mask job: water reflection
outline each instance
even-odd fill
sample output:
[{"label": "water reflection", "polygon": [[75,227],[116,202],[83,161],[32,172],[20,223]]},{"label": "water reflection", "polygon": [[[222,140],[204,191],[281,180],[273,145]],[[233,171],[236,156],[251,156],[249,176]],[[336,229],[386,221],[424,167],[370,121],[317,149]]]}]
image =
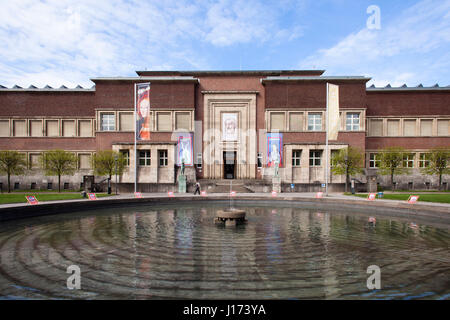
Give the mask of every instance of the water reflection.
[{"label": "water reflection", "polygon": [[[215,225],[213,221],[217,207],[196,208],[187,206],[181,208],[128,208],[32,219],[25,222],[5,224],[0,227],[0,295],[5,297],[44,298],[48,297],[101,299],[106,298],[136,299],[163,298],[226,299],[287,299],[296,298],[339,299],[402,299],[421,298],[432,299],[449,298],[450,282],[449,230],[397,219],[335,212],[312,211],[299,208],[278,208],[246,207],[248,223],[234,228],[227,228]],[[67,265],[79,265],[82,272],[82,290],[70,291],[65,288]],[[379,265],[382,273],[382,290],[369,291],[366,286],[367,275],[366,270],[369,265]]]}]

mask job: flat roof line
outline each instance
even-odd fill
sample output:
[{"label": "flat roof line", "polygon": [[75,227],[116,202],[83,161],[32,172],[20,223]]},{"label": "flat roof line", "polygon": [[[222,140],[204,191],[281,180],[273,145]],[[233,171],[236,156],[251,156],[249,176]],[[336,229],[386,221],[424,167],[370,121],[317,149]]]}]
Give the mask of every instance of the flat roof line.
[{"label": "flat roof line", "polygon": [[198,79],[191,76],[141,76],[139,77],[106,77],[90,78],[91,81],[139,81],[143,80],[144,81],[193,81],[198,82]]},{"label": "flat roof line", "polygon": [[346,81],[361,80],[368,81],[372,79],[367,77],[361,76],[279,76],[277,77],[269,77],[262,79],[261,78],[261,82],[272,81]]},{"label": "flat roof line", "polygon": [[433,86],[431,87],[368,87],[367,86],[366,91],[373,92],[378,92],[397,91],[450,91],[450,87],[449,86],[445,87],[437,87]]},{"label": "flat roof line", "polygon": [[186,75],[205,75],[220,74],[224,75],[229,74],[252,74],[267,75],[286,74],[290,74],[307,73],[321,75],[326,71],[324,70],[179,70],[181,71],[173,70],[147,70],[145,71],[139,70],[135,72],[139,75],[148,74],[146,75],[159,74]]}]

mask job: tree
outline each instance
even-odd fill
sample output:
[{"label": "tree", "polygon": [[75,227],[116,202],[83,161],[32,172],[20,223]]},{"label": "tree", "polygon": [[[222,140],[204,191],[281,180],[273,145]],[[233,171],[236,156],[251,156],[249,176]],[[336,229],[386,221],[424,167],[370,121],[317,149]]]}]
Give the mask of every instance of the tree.
[{"label": "tree", "polygon": [[111,178],[113,174],[120,176],[122,175],[124,168],[126,164],[126,160],[122,153],[117,152],[110,150],[104,150],[106,151],[101,151],[93,155],[93,164],[94,170],[97,175],[104,176],[108,176],[108,193],[111,193]]},{"label": "tree", "polygon": [[409,154],[404,148],[400,147],[389,147],[382,150],[380,156],[380,163],[379,172],[383,175],[390,175],[391,188],[394,189],[394,174],[405,174],[409,172],[409,169],[403,166],[404,155]]},{"label": "tree", "polygon": [[8,193],[11,193],[10,178],[11,175],[20,175],[26,172],[26,162],[25,155],[20,153],[16,151],[0,151],[0,172],[6,173],[7,177],[8,185]]},{"label": "tree", "polygon": [[358,149],[349,146],[348,148],[342,149],[333,155],[331,160],[332,168],[331,170],[334,174],[341,175],[345,174],[346,178],[345,187],[345,192],[347,192],[347,188],[350,180],[350,176],[363,172],[363,166],[362,162],[363,156],[362,152]]},{"label": "tree", "polygon": [[427,166],[421,170],[423,174],[432,175],[439,175],[439,190],[441,190],[442,184],[442,174],[450,174],[450,169],[448,167],[450,160],[450,150],[442,148],[443,149],[433,149],[427,156]]},{"label": "tree", "polygon": [[73,175],[76,170],[77,162],[77,158],[75,154],[62,150],[54,150],[45,152],[41,158],[41,162],[44,169],[46,175],[51,176],[58,176],[58,192],[61,192],[60,185],[61,180],[61,176],[66,175]]}]

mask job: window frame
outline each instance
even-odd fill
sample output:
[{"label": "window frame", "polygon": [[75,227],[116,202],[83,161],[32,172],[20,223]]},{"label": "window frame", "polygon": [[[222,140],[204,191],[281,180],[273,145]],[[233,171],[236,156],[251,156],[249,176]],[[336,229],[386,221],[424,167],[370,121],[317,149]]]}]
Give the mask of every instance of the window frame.
[{"label": "window frame", "polygon": [[402,167],[405,168],[414,168],[415,160],[415,153],[404,153],[402,157]]},{"label": "window frame", "polygon": [[[323,150],[310,150],[309,153],[309,166],[312,167],[321,167],[322,163],[321,161],[323,153]],[[319,155],[317,158],[316,154],[320,154]],[[311,164],[311,162],[312,160],[313,164]]]},{"label": "window frame", "polygon": [[301,167],[301,163],[302,149],[293,149],[292,152],[292,167]]},{"label": "window frame", "polygon": [[[360,131],[361,126],[360,124],[361,118],[361,114],[358,112],[347,112],[346,115],[345,121],[345,125],[346,131]],[[357,123],[355,123],[354,119],[357,119]],[[356,114],[357,118],[353,116],[355,116]],[[350,124],[349,121],[349,119],[350,120]]]},{"label": "window frame", "polygon": [[[105,132],[117,131],[116,130],[116,114],[113,112],[101,112],[100,115],[100,131]],[[111,123],[107,123],[108,127],[105,127],[104,125],[104,121],[103,117],[105,117],[106,116],[111,116],[112,122],[113,122],[112,124],[113,128],[111,129],[110,130]],[[106,130],[104,129],[107,128]],[[109,120],[108,122],[110,122]]]},{"label": "window frame", "polygon": [[[322,131],[323,126],[322,121],[323,114],[318,112],[308,112],[308,114],[307,127],[308,131]],[[320,128],[316,128],[319,126],[320,124]],[[312,119],[312,123],[311,125],[311,121]]]},{"label": "window frame", "polygon": [[[426,168],[430,166],[430,160],[429,158],[431,155],[430,153],[422,152],[424,153],[419,153],[419,158],[418,163],[419,161],[419,168]],[[428,160],[427,158],[428,157]]]},{"label": "window frame", "polygon": [[[142,167],[146,167],[151,166],[151,150],[149,149],[142,149],[138,150],[139,154],[138,159],[138,166]],[[141,154],[144,153],[144,155]]]},{"label": "window frame", "polygon": [[158,149],[158,161],[159,167],[167,167],[168,165],[168,150],[166,149]]},{"label": "window frame", "polygon": [[120,152],[120,153],[123,157],[125,161],[125,166],[129,167],[130,165],[130,150],[128,149],[123,149],[118,151]]},{"label": "window frame", "polygon": [[369,168],[375,169],[379,168],[381,163],[381,159],[379,157],[380,154],[378,153],[369,153]]}]

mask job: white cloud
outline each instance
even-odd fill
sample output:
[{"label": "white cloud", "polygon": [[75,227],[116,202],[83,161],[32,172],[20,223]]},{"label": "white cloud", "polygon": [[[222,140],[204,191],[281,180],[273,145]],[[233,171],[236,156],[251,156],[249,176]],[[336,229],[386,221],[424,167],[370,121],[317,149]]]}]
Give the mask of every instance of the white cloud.
[{"label": "white cloud", "polygon": [[11,86],[16,83],[22,86],[34,85],[41,86],[58,81],[68,84],[79,82],[85,86],[92,86],[89,77],[122,75],[126,76],[134,75],[134,70],[145,69],[211,69],[206,57],[199,47],[220,47],[243,43],[262,43],[270,39],[286,41],[296,39],[302,35],[300,26],[289,28],[280,26],[280,18],[286,7],[278,8],[253,1],[238,1],[224,0],[217,2],[206,0],[191,1],[187,0],[149,1],[131,0],[81,0],[77,1],[63,0],[36,1],[32,0],[3,1],[0,13],[0,42],[0,84]]},{"label": "white cloud", "polygon": [[450,49],[450,0],[438,1],[424,0],[406,10],[395,19],[387,22],[383,20],[383,10],[381,6],[381,30],[370,30],[365,28],[347,36],[338,43],[330,48],[321,50],[301,61],[300,67],[304,68],[317,67],[326,69],[328,74],[342,73],[347,74],[351,72],[372,76],[374,83],[381,85],[407,83],[414,85],[418,81],[424,81],[433,82],[433,78],[444,72],[448,75],[450,61],[441,59]]}]

